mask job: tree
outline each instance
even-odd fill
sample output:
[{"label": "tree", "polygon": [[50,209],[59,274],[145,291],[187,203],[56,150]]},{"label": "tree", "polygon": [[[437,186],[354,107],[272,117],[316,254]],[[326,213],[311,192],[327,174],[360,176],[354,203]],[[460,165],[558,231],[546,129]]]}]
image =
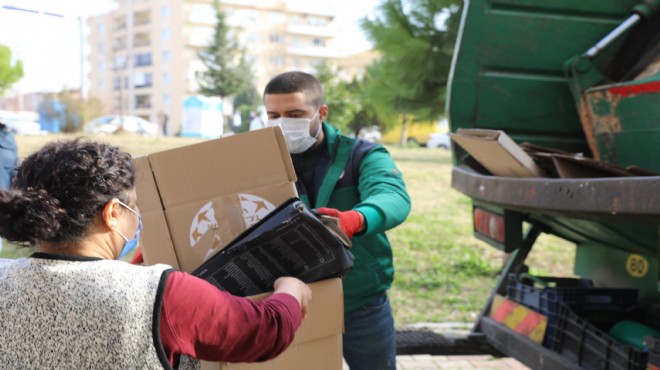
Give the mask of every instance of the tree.
[{"label": "tree", "polygon": [[94,118],[101,116],[103,109],[101,101],[95,97],[90,97],[83,100],[77,90],[64,89],[58,93],[54,93],[47,96],[45,100],[40,104],[39,111],[40,115],[48,120],[58,121],[60,125],[60,131],[68,133],[82,131],[84,123],[89,121]]},{"label": "tree", "polygon": [[405,143],[407,126],[409,122],[437,121],[444,110],[444,104],[447,82],[457,30],[460,9],[457,0],[385,0],[378,8],[377,16],[373,19],[363,19],[361,25],[382,55],[378,61],[367,69],[367,76],[365,86],[365,94],[374,105],[381,120],[391,127],[397,120],[391,120],[392,116],[399,116],[403,124],[402,133],[402,143]]},{"label": "tree", "polygon": [[4,45],[0,45],[0,96],[15,83],[19,81],[23,76],[22,61],[18,60],[12,65],[11,54],[11,49]]},{"label": "tree", "polygon": [[235,34],[231,31],[227,22],[225,13],[220,9],[219,0],[214,0],[214,6],[216,10],[216,24],[213,39],[209,45],[197,54],[200,59],[207,68],[198,78],[201,94],[208,96],[217,96],[222,98],[238,94],[252,87],[252,73],[250,64],[246,60],[244,51],[238,44]]},{"label": "tree", "polygon": [[326,61],[316,66],[316,76],[323,87],[325,102],[330,108],[328,121],[343,132],[354,131],[349,126],[350,122],[361,108],[361,102],[358,97],[356,89],[349,83],[339,78],[339,73],[336,67]]},{"label": "tree", "polygon": [[234,110],[240,112],[242,121],[240,132],[245,131],[248,129],[250,121],[250,112],[254,112],[257,110],[258,106],[262,104],[262,98],[253,85],[249,85],[251,86],[236,95],[233,102],[234,104]]}]

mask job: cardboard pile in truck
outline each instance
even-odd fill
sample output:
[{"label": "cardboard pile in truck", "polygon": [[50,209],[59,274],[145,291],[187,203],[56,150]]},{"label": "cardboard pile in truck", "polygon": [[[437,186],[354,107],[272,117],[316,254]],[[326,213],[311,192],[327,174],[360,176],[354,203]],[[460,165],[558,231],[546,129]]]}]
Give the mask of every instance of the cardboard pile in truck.
[{"label": "cardboard pile in truck", "polygon": [[[281,129],[273,127],[152,154],[135,159],[138,202],[144,228],[139,237],[146,265],[164,263],[186,272],[192,272],[225,247],[248,228],[258,222],[284,202],[297,195],[295,184],[296,177]],[[311,284],[313,299],[312,305],[292,345],[276,359],[260,364],[204,364],[204,369],[341,369],[341,336],[343,328],[343,293],[340,279],[335,278]]]},{"label": "cardboard pile in truck", "polygon": [[649,176],[658,175],[651,171],[634,166],[624,168],[608,163],[585,157],[580,154],[575,154],[527,143],[517,144],[504,132],[499,130],[479,129],[458,129],[456,133],[450,134],[453,141],[471,155],[471,167],[476,169],[480,166],[492,175],[508,177],[541,177],[564,178],[588,178],[634,176]]},{"label": "cardboard pile in truck", "polygon": [[519,177],[538,177],[542,176],[541,170],[530,156],[523,150],[508,136],[503,131],[495,130],[469,129],[460,129],[450,135],[452,140],[464,149],[477,161],[494,176]]}]

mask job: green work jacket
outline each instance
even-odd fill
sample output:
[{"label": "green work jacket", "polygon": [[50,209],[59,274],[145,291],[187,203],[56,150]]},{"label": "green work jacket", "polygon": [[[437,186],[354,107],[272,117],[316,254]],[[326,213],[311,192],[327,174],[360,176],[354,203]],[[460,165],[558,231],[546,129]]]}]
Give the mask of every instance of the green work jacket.
[{"label": "green work jacket", "polygon": [[298,180],[296,184],[299,196],[310,208],[330,207],[343,211],[354,209],[365,215],[366,231],[352,237],[352,252],[355,256],[354,265],[344,279],[345,312],[351,311],[370,301],[377,295],[390,287],[394,276],[394,271],[392,250],[385,231],[402,223],[410,212],[411,204],[401,173],[396,166],[388,151],[381,145],[342,136],[337,129],[323,122],[323,128],[328,149],[323,152],[315,168],[314,183],[316,198],[312,205],[303,183]]}]

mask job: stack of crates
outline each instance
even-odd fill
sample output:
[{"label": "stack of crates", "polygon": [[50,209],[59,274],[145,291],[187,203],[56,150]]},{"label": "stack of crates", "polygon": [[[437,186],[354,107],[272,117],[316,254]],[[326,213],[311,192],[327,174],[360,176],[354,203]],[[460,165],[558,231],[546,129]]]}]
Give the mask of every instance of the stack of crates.
[{"label": "stack of crates", "polygon": [[[579,365],[582,369],[591,370],[647,370],[648,352],[624,345],[615,340],[593,323],[597,322],[609,326],[619,320],[636,315],[634,309],[626,310],[599,311],[589,310],[580,310],[580,316],[568,304],[561,304],[557,319],[557,341],[554,350],[570,361]],[[589,317],[589,321],[583,317]]]},{"label": "stack of crates", "polygon": [[[520,279],[514,274],[509,274],[507,294],[508,298],[548,317],[548,324],[542,346],[558,352],[560,335],[558,328],[559,316],[561,304],[567,304],[571,306],[608,312],[612,310],[624,310],[636,305],[638,300],[638,289],[625,289],[595,288],[592,281],[588,279],[550,277],[540,277],[523,274]],[[543,287],[539,288],[534,286],[534,281]]]}]

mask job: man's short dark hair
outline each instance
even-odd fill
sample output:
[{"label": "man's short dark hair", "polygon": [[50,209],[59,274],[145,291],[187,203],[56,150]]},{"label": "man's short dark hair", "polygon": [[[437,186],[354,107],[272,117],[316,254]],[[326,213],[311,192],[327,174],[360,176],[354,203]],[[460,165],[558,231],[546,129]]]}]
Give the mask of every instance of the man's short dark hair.
[{"label": "man's short dark hair", "polygon": [[282,73],[269,81],[264,90],[264,96],[267,94],[285,94],[301,92],[305,94],[308,98],[308,102],[317,108],[324,104],[323,89],[318,79],[312,75],[303,72],[295,71]]}]

